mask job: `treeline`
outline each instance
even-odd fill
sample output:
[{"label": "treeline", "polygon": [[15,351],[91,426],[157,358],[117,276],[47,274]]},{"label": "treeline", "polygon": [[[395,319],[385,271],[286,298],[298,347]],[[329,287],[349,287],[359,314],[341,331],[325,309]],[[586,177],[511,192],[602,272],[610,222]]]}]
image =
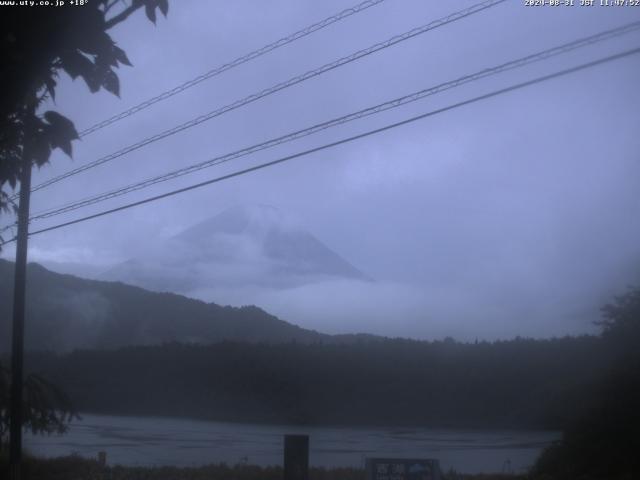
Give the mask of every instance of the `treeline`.
[{"label": "treeline", "polygon": [[289,343],[277,345],[224,342],[207,346],[178,344],[130,347],[114,350],[78,351],[68,354],[32,354],[27,358],[28,370],[40,373],[66,391],[80,412],[138,415],[187,416],[213,420],[313,424],[560,428],[589,408],[593,390],[609,370],[612,357],[610,351],[599,337],[585,337],[542,340],[519,339],[489,343],[425,342],[394,340],[355,343],[351,345]]}]

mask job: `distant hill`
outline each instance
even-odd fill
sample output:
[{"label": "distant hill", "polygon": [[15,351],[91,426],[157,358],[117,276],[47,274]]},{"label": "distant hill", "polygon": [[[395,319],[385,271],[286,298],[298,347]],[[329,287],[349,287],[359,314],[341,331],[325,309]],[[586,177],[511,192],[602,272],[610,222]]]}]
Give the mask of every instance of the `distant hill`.
[{"label": "distant hill", "polygon": [[[77,348],[112,348],[130,345],[151,345],[169,342],[199,343],[204,344],[225,340],[280,343],[293,341],[307,343],[322,341],[350,341],[350,336],[333,337],[299,327],[281,320],[254,306],[240,307],[225,307],[170,293],[156,293],[118,282],[95,281],[52,272],[37,264],[31,263],[28,267],[26,346],[31,350],[67,351]],[[0,351],[8,352],[10,345],[11,319],[14,263],[0,259]]]},{"label": "distant hill", "polygon": [[143,256],[133,258],[110,269],[100,277],[106,280],[116,280],[158,291],[169,291],[193,296],[192,292],[224,288],[289,288],[329,279],[346,279],[368,281],[368,277],[302,227],[297,222],[275,207],[262,205],[233,207],[162,242],[155,242]]}]

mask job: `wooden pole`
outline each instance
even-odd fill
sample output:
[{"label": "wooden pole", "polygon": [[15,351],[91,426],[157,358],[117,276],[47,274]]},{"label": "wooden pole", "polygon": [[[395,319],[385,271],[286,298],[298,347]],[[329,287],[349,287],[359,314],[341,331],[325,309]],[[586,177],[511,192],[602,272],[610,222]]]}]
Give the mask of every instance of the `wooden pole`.
[{"label": "wooden pole", "polygon": [[[19,200],[17,241],[14,280],[11,379],[10,416],[10,480],[20,480],[21,476],[20,469],[22,458],[22,417],[24,362],[24,337],[26,290],[26,276],[31,180],[31,158],[27,146],[30,141],[30,129],[26,129],[26,133],[23,148],[23,155],[20,176],[20,193]],[[28,115],[35,113],[31,111]]]}]

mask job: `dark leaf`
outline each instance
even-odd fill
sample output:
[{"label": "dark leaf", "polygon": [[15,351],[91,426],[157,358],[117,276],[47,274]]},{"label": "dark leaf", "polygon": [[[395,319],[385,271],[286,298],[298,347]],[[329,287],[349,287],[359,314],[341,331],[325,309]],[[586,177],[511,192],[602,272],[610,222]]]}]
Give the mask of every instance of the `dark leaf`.
[{"label": "dark leaf", "polygon": [[45,119],[57,132],[61,132],[67,137],[71,140],[80,139],[73,123],[73,122],[64,116],[54,111],[48,111],[43,114]]},{"label": "dark leaf", "polygon": [[33,139],[33,143],[30,148],[32,157],[36,164],[36,165],[41,166],[48,162],[51,151],[51,148],[46,138],[42,135],[38,135]]},{"label": "dark leaf", "polygon": [[82,76],[85,79],[92,74],[95,65],[86,57],[77,51],[75,50],[65,52],[66,53],[60,56],[62,67],[70,76],[74,81],[78,76]]},{"label": "dark leaf", "polygon": [[158,7],[162,13],[165,17],[167,16],[169,7],[168,0],[158,0]]},{"label": "dark leaf", "polygon": [[72,157],[72,145],[70,140],[68,139],[62,139],[62,141],[60,141],[58,146],[59,146],[67,156]]},{"label": "dark leaf", "polygon": [[84,35],[79,35],[80,39],[77,43],[77,48],[85,53],[93,55],[97,55],[104,51],[105,47],[104,40],[103,36],[99,34],[105,32],[97,32],[94,30],[87,30]]},{"label": "dark leaf", "polygon": [[[91,2],[93,5],[85,5],[83,9],[77,12],[82,18],[82,22],[83,30],[94,32],[101,32],[105,30],[106,24],[104,14],[95,2]],[[90,2],[84,2],[87,4]]]},{"label": "dark leaf", "polygon": [[72,141],[79,138],[75,127],[71,121],[59,113],[52,111],[47,111],[44,115],[45,120],[48,122],[43,131],[47,138],[49,145],[53,148],[59,148],[66,154],[71,157],[72,155]]},{"label": "dark leaf", "polygon": [[124,50],[114,45],[113,47],[114,51],[115,58],[121,63],[128,66],[132,66],[132,65],[127,56]]},{"label": "dark leaf", "polygon": [[116,58],[112,49],[110,49],[108,54],[102,54],[95,56],[95,62],[96,70],[101,72],[105,72],[113,67],[117,67],[118,63]]},{"label": "dark leaf", "polygon": [[80,76],[82,77],[92,93],[98,92],[102,84],[96,71],[96,65],[84,55],[77,51],[69,51],[62,55],[61,56],[62,68],[74,79]]},{"label": "dark leaf", "polygon": [[118,65],[118,60],[116,54],[114,50],[115,44],[111,39],[106,33],[102,32],[102,40],[100,48],[95,52],[95,64],[100,68],[105,69],[109,67]]},{"label": "dark leaf", "polygon": [[96,72],[92,71],[89,75],[83,76],[83,78],[88,87],[92,94],[93,93],[98,92],[102,84],[97,75]]},{"label": "dark leaf", "polygon": [[156,20],[155,5],[150,3],[146,3],[145,6],[145,11],[146,15],[151,22],[156,23]]},{"label": "dark leaf", "polygon": [[110,69],[105,75],[103,83],[103,87],[108,91],[119,97],[120,86],[118,76]]},{"label": "dark leaf", "polygon": [[50,144],[52,148],[60,148],[67,156],[72,157],[72,146],[70,138],[65,136],[59,132],[50,132],[50,136],[49,138]]}]

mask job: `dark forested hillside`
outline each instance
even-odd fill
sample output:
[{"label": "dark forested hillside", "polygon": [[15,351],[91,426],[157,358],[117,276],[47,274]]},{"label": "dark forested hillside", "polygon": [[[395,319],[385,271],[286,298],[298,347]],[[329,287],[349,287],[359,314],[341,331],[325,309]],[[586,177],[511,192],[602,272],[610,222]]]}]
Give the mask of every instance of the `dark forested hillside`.
[{"label": "dark forested hillside", "polygon": [[[75,348],[112,348],[128,345],[149,345],[175,341],[197,343],[208,343],[223,340],[278,342],[299,341],[303,342],[318,341],[329,336],[295,326],[277,318],[256,307],[225,307],[169,293],[157,293],[116,282],[93,281],[49,271],[37,264],[29,264],[28,275],[26,339],[27,349],[36,350],[69,351]],[[9,350],[13,278],[13,263],[0,259],[0,332],[0,352]]]},{"label": "dark forested hillside", "polygon": [[493,343],[461,344],[450,341],[429,343],[398,340],[347,345],[313,344],[248,344],[225,342],[208,346],[169,345],[125,348],[113,351],[79,351],[61,356],[49,354],[32,355],[29,359],[30,369],[41,373],[67,391],[80,411],[126,414],[188,416],[219,420],[329,424],[378,424],[444,426],[490,426],[558,428],[574,415],[588,407],[591,385],[606,368],[598,339],[593,337],[550,340],[519,340]]}]

